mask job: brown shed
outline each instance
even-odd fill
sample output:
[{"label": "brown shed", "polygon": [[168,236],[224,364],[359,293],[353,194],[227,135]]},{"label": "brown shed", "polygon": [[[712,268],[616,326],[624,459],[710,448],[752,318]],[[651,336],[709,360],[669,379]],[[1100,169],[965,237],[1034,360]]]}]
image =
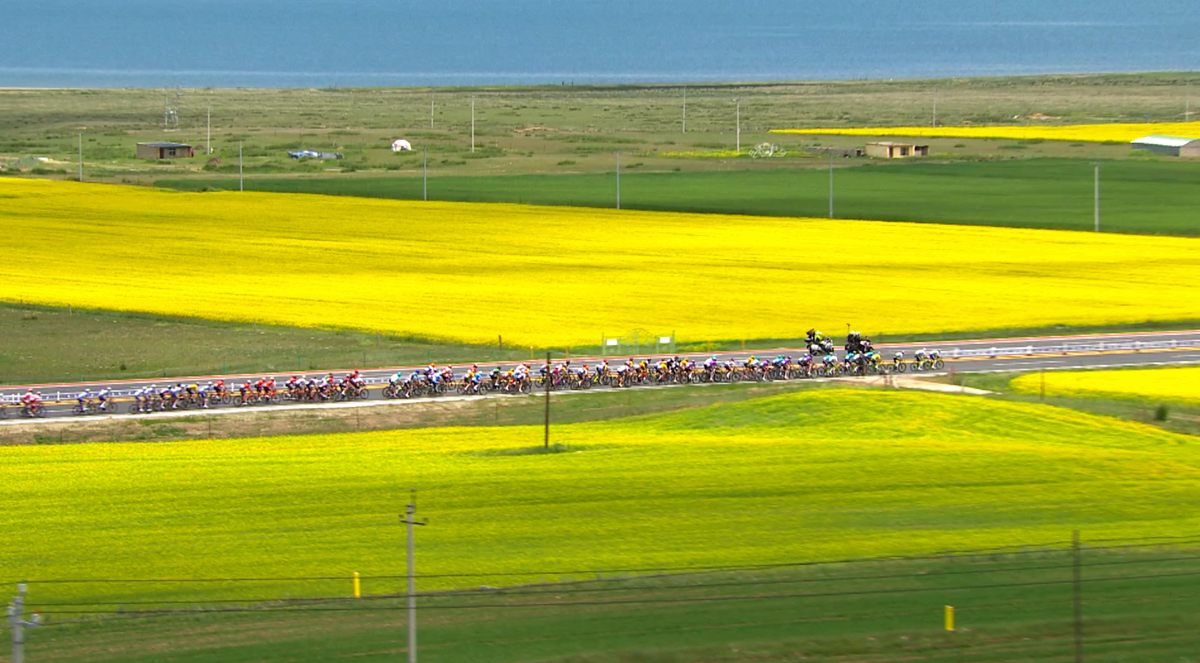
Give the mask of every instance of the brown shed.
[{"label": "brown shed", "polygon": [[928,156],[929,150],[928,145],[922,145],[888,142],[871,142],[866,145],[866,156],[891,159],[900,158],[905,158],[913,156]]},{"label": "brown shed", "polygon": [[143,159],[169,159],[195,156],[191,145],[169,142],[149,142],[147,143],[137,143],[136,148],[136,157]]}]

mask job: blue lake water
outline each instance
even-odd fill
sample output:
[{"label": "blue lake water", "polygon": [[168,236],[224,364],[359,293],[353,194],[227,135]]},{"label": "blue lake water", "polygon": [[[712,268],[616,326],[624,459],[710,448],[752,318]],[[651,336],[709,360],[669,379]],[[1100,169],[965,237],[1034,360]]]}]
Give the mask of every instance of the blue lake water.
[{"label": "blue lake water", "polygon": [[757,81],[902,78],[1057,73],[1200,70],[1200,3],[1195,0],[1005,0],[831,0],[825,3],[802,0],[445,0],[441,2],[402,0],[47,0],[0,0],[0,86],[62,87],[288,87]]}]

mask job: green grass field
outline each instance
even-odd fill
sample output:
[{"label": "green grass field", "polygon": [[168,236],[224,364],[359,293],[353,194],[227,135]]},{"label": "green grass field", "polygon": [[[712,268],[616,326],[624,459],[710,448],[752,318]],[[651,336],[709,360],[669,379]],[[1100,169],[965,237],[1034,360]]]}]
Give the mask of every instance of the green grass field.
[{"label": "green grass field", "polygon": [[[645,170],[707,170],[728,168],[712,159],[670,159],[657,154],[735,149],[735,99],[741,99],[742,149],[767,140],[789,149],[789,160],[815,139],[768,134],[771,129],[793,127],[910,126],[930,123],[936,96],[938,121],[942,125],[1106,122],[1127,120],[1180,121],[1186,111],[1188,90],[1200,83],[1196,72],[920,80],[629,86],[561,86],[488,88],[310,89],[280,90],[226,89],[184,90],[174,98],[179,126],[163,128],[163,90],[0,90],[0,162],[12,167],[23,156],[39,177],[61,178],[75,176],[78,141],[82,132],[84,177],[93,181],[141,183],[164,176],[236,173],[239,141],[250,172],[336,175],[345,171],[413,169],[420,156],[391,154],[389,144],[400,136],[429,149],[432,170],[445,174],[478,175],[611,171],[613,150],[626,150],[629,165],[640,163]],[[1129,156],[1128,146],[1093,146],[1045,143],[1014,146],[983,141],[932,140],[933,152],[968,156],[1019,154],[1111,159]],[[211,103],[212,159],[201,151],[196,158],[160,163],[134,160],[134,142],[166,139],[201,146],[209,143],[207,115]],[[291,161],[285,152],[301,148],[342,151],[347,158],[339,163]],[[823,144],[862,147],[862,140],[821,138]],[[475,151],[471,151],[471,107],[475,104]],[[686,133],[682,99],[687,88]]]},{"label": "green grass field", "polygon": [[[536,584],[507,590],[421,596],[418,623],[421,661],[586,661],[596,663],[679,661],[871,661],[957,661],[1070,660],[1072,649],[1071,551],[1054,547],[996,554],[789,566],[771,569],[661,575],[649,578],[612,577],[572,584]],[[231,607],[233,613],[175,607],[177,613],[129,614],[88,622],[87,606],[46,606],[52,625],[26,634],[29,660],[69,662],[204,662],[353,660],[390,661],[404,658],[406,617],[399,600],[367,599]],[[1082,549],[1083,643],[1088,661],[1162,660],[1194,662],[1200,601],[1194,541],[1137,541],[1125,547],[1104,541]],[[955,605],[955,633],[943,631],[944,605]]]},{"label": "green grass field", "polygon": [[270,373],[374,366],[415,365],[431,361],[452,362],[529,358],[529,348],[507,348],[439,342],[362,333],[223,322],[198,319],[2,303],[0,307],[0,335],[5,339],[0,351],[0,385],[241,373]]},{"label": "green grass field", "polygon": [[[835,216],[845,218],[1081,230],[1094,229],[1094,169],[1089,161],[1056,159],[1020,160],[976,163],[921,163],[841,167],[835,170]],[[828,216],[828,171],[807,169],[777,169],[688,173],[622,173],[620,191],[622,208],[778,216]],[[1200,183],[1200,163],[1151,160],[1109,162],[1102,166],[1101,227],[1106,232],[1200,236],[1200,220],[1194,212],[1194,191]],[[429,199],[482,202],[514,202],[530,204],[611,207],[616,204],[616,180],[614,174],[435,177],[429,180]],[[246,180],[246,189],[276,192],[298,192],[421,200],[423,183],[419,177],[360,177],[348,178],[263,178]],[[237,189],[237,180],[175,179],[158,181],[156,185],[183,190]]]},{"label": "green grass field", "polygon": [[[120,312],[72,309],[0,302],[0,385],[186,376],[237,373],[267,373],[424,364],[429,362],[450,363],[531,359],[531,348],[460,344],[416,338],[399,338],[341,330],[308,329]],[[877,341],[896,342],[964,339],[1195,328],[1200,319],[1175,323],[1148,323],[1129,325],[1005,329],[925,335],[876,336]],[[682,337],[673,349],[682,352],[722,352],[742,349],[740,343],[696,343]],[[547,350],[555,357],[599,355],[603,348],[596,346],[533,349],[533,357],[545,357]],[[748,350],[801,346],[802,338],[753,340],[745,343]],[[654,344],[621,348],[627,354],[645,355],[672,351]]]}]

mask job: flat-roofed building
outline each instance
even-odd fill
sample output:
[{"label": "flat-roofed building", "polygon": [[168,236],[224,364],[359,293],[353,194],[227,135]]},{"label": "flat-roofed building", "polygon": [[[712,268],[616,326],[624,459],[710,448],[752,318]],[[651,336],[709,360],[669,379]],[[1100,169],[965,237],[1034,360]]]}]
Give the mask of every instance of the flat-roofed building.
[{"label": "flat-roofed building", "polygon": [[167,159],[189,157],[194,156],[193,146],[185,144],[170,142],[147,142],[145,143],[137,143],[136,148],[136,157],[143,159]]},{"label": "flat-roofed building", "polygon": [[868,157],[888,158],[886,159],[906,158],[914,156],[928,156],[929,145],[921,145],[883,141],[867,143],[866,148],[866,153]]}]

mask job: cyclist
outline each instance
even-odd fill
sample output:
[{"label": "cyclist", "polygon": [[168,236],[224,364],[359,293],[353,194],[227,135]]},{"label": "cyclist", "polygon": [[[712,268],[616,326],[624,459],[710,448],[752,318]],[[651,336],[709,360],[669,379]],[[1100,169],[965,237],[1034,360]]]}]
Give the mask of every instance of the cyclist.
[{"label": "cyclist", "polygon": [[201,407],[203,409],[209,409],[209,400],[215,385],[212,381],[210,381],[199,387],[199,395]]},{"label": "cyclist", "polygon": [[161,409],[165,409],[167,405],[171,403],[171,390],[169,386],[159,391],[158,394],[159,399],[162,403]]},{"label": "cyclist", "polygon": [[91,397],[90,391],[85,387],[84,390],[77,394],[76,398],[78,405],[78,412],[86,414],[88,402]]},{"label": "cyclist", "polygon": [[23,410],[26,415],[31,416],[41,407],[40,401],[41,397],[41,393],[35,393],[33,389],[29,388],[26,393],[22,396],[21,401],[23,406]]},{"label": "cyclist", "polygon": [[248,401],[248,397],[252,387],[251,383],[247,380],[239,387],[240,403],[242,405],[246,405]]},{"label": "cyclist", "polygon": [[99,407],[100,411],[107,411],[108,399],[109,399],[110,391],[106,386],[97,395],[100,405]]}]

